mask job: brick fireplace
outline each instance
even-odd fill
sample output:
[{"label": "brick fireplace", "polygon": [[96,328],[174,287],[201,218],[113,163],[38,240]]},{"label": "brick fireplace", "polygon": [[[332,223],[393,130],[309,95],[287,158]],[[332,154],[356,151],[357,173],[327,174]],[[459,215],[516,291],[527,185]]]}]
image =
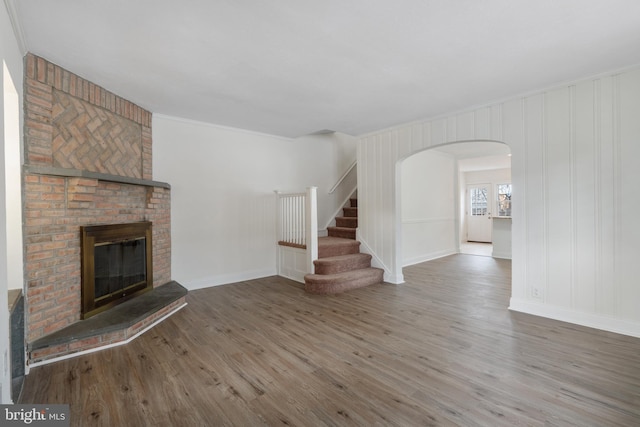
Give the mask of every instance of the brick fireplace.
[{"label": "brick fireplace", "polygon": [[[81,226],[126,223],[148,221],[152,223],[153,287],[159,287],[171,280],[170,185],[152,180],[152,113],[42,58],[29,54],[25,57],[25,116],[23,192],[25,275],[25,310],[26,342],[31,343],[79,322],[81,318]],[[33,361],[103,345],[126,338],[127,333],[113,333],[32,351],[28,357]]]}]

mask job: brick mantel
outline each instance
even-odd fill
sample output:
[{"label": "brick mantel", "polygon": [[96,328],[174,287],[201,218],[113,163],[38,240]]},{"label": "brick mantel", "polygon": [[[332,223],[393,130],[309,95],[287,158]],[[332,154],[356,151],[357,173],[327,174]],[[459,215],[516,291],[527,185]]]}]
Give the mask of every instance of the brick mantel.
[{"label": "brick mantel", "polygon": [[145,221],[153,222],[153,245],[154,287],[171,281],[170,198],[170,185],[152,180],[152,153],[151,112],[77,75],[35,55],[29,54],[25,58],[25,122],[23,182],[23,199],[25,270],[25,306],[26,340],[31,342],[79,321],[81,309],[80,279],[80,226]]},{"label": "brick mantel", "polygon": [[75,169],[69,169],[40,166],[33,166],[25,165],[23,169],[24,173],[29,174],[37,174],[67,177],[90,178],[105,181],[130,184],[171,189],[170,184],[163,182],[114,175],[98,173]]}]

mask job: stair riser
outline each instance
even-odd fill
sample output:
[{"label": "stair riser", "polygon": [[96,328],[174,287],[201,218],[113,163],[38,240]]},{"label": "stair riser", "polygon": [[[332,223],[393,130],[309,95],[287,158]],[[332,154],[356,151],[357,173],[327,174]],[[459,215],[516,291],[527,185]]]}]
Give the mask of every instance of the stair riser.
[{"label": "stair riser", "polygon": [[356,207],[346,207],[344,208],[343,209],[343,216],[348,217],[357,217],[358,208]]},{"label": "stair riser", "polygon": [[356,217],[336,217],[336,226],[338,227],[342,227],[357,228],[358,226],[358,218]]},{"label": "stair riser", "polygon": [[333,262],[328,260],[324,263],[323,260],[318,260],[314,262],[315,266],[315,274],[326,275],[367,268],[371,267],[371,257],[362,256],[357,258],[337,261]]},{"label": "stair riser", "polygon": [[326,247],[318,248],[318,258],[325,258],[343,255],[346,255],[359,253],[359,243],[356,245],[352,245],[330,246]]},{"label": "stair riser", "polygon": [[328,236],[333,237],[337,237],[351,239],[355,239],[356,235],[356,229],[346,230],[343,229],[339,230],[332,229],[328,229]]},{"label": "stair riser", "polygon": [[350,206],[356,208],[358,207],[358,199],[353,198],[351,199],[350,200]]},{"label": "stair riser", "polygon": [[342,281],[326,283],[327,282],[318,282],[313,279],[309,279],[305,278],[305,291],[309,293],[318,294],[334,294],[344,292],[348,290],[354,289],[380,283],[383,281],[383,270],[375,269],[375,271],[369,272],[354,280]]}]

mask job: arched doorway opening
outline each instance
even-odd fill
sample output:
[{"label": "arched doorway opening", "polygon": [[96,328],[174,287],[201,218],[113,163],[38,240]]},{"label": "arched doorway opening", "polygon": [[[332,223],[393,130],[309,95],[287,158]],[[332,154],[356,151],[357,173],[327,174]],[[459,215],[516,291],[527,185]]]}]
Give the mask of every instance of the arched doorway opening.
[{"label": "arched doorway opening", "polygon": [[[400,196],[397,215],[400,230],[397,250],[403,267],[457,253],[464,252],[469,241],[485,240],[488,249],[482,248],[484,255],[510,259],[511,183],[511,166],[510,149],[505,143],[497,141],[458,141],[431,147],[412,154],[398,163],[398,188]],[[483,237],[479,237],[476,228],[482,226]],[[500,251],[493,251],[495,239]]]}]

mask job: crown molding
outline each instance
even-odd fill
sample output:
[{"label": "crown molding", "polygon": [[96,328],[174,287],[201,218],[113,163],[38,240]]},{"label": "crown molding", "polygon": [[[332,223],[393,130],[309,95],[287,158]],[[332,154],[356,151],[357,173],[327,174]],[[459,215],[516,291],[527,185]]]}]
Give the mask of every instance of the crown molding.
[{"label": "crown molding", "polygon": [[17,10],[16,5],[16,0],[3,0],[13,29],[14,35],[17,41],[20,50],[23,57],[28,52],[28,48]]},{"label": "crown molding", "polygon": [[196,120],[159,113],[153,113],[153,117],[172,121],[185,123],[193,125],[214,128],[221,130],[241,133],[263,137],[280,139],[286,141],[293,141],[295,138],[255,131],[234,127]]}]

